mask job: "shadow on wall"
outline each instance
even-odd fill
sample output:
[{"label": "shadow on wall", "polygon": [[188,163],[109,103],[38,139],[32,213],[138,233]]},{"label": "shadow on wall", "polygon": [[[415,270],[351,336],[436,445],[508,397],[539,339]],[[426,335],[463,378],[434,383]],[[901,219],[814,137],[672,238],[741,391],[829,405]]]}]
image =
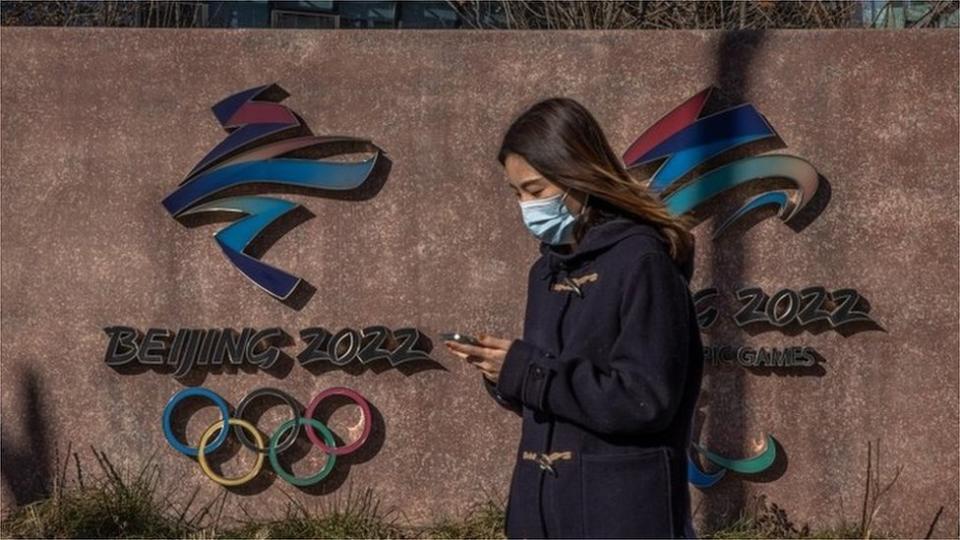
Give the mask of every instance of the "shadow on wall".
[{"label": "shadow on wall", "polygon": [[20,381],[21,407],[8,407],[8,411],[12,409],[22,411],[15,419],[20,420],[22,437],[17,441],[12,440],[8,429],[0,429],[0,475],[14,497],[14,503],[19,507],[50,495],[54,472],[50,465],[50,422],[43,403],[42,389],[38,373],[33,368],[27,367],[24,375],[13,379]]},{"label": "shadow on wall", "polygon": [[[713,370],[706,379],[702,392],[701,403],[712,401],[714,417],[723,418],[723,422],[710,422],[705,429],[704,413],[698,409],[694,439],[735,451],[749,446],[748,442],[759,434],[746,431],[743,403],[750,398],[746,391],[745,378],[751,374],[769,375],[772,370],[740,368],[728,371]],[[718,89],[702,116],[711,114],[750,102],[749,83],[754,58],[766,40],[765,30],[733,30],[722,32],[714,49],[715,59],[714,86]],[[749,262],[743,238],[749,229],[777,213],[777,208],[768,205],[749,214],[746,218],[735,223],[714,241],[712,273],[706,281],[720,286],[736,289],[744,286]],[[712,530],[723,526],[748,504],[744,481],[731,481],[719,485],[704,493],[702,519],[703,526]],[[833,197],[830,181],[818,173],[818,187],[811,200],[787,225],[795,233],[800,233],[822,213]],[[754,335],[775,330],[785,335],[796,335],[804,331],[818,333],[831,330],[829,326],[770,328],[761,325],[743,329],[735,327],[726,328],[721,334],[725,343],[734,349],[744,346],[743,333]],[[727,207],[735,199],[740,200],[753,189],[766,189],[769,183],[777,184],[778,178],[771,178],[746,189],[733,189],[695,210],[694,215],[700,221],[705,217],[718,215],[718,209]],[[723,159],[727,162],[784,148],[788,145],[777,136],[747,144],[724,154]],[[778,445],[776,464],[761,476],[751,477],[750,481],[761,482],[771,481],[785,474],[788,464],[787,451]],[[836,332],[846,337],[865,330],[883,330],[878,324],[849,325]],[[823,376],[826,371],[819,365],[825,360],[817,354],[817,363],[812,369],[792,372],[789,376]],[[710,219],[709,229],[702,237],[710,238],[720,223]],[[716,160],[709,160],[701,168],[711,168],[719,165]]]},{"label": "shadow on wall", "polygon": [[[758,49],[763,46],[767,34],[762,30],[754,31],[733,30],[722,32],[714,49],[715,59],[714,85],[718,87],[717,105],[724,108],[743,103],[749,99],[748,85],[751,67]],[[706,395],[717,396],[726,394],[735,397],[724,410],[713,409],[713,414],[722,416],[725,420],[721,422],[709,422],[706,434],[701,434],[702,422],[694,431],[694,440],[709,441],[728,439],[730,444],[739,444],[750,435],[743,432],[744,421],[742,408],[737,406],[746,399],[744,381],[745,373],[739,369],[724,373],[722,380],[714,375],[706,379],[703,390]],[[746,255],[740,231],[731,230],[718,239],[718,245],[715,249],[710,282],[725,285],[741,283],[745,275]],[[742,482],[727,482],[703,493],[702,510],[702,526],[711,529],[727,521],[728,513],[744,507],[747,495]],[[744,345],[734,331],[725,337],[732,347]],[[711,229],[718,224],[711,220]],[[710,237],[714,231],[710,230],[706,237]]]}]

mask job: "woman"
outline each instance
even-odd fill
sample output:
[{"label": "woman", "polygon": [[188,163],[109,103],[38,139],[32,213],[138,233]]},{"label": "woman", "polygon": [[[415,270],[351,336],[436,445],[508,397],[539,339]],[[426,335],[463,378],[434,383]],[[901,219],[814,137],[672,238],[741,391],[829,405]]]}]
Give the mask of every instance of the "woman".
[{"label": "woman", "polygon": [[519,201],[522,218],[529,231],[540,240],[540,256],[531,267],[522,340],[479,335],[480,346],[444,341],[449,350],[481,370],[486,388],[498,403],[522,417],[522,431],[506,509],[506,534],[509,538],[580,537],[696,537],[691,518],[686,459],[703,366],[702,345],[688,281],[692,275],[694,242],[688,220],[671,216],[658,198],[633,179],[611,149],[596,119],[574,99],[551,98],[531,106],[510,125],[497,156]]}]

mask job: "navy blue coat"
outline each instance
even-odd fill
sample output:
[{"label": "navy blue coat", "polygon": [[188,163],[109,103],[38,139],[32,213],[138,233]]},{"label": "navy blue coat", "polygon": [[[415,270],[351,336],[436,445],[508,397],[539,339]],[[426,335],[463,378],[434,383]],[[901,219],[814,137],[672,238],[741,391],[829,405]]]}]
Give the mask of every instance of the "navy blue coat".
[{"label": "navy blue coat", "polygon": [[679,267],[670,258],[665,238],[653,227],[621,217],[591,226],[573,252],[564,255],[548,244],[540,243],[541,256],[530,268],[523,336],[511,343],[496,384],[482,376],[486,388],[498,403],[522,417],[522,431],[509,491],[505,531],[508,538],[693,537],[686,459],[703,368],[702,344],[688,281],[693,271],[692,261]]}]

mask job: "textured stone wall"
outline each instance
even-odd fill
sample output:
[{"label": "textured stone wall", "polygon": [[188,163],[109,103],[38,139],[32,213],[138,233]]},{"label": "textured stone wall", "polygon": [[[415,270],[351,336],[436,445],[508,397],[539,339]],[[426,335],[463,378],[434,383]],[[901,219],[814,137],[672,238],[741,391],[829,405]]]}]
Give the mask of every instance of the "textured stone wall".
[{"label": "textured stone wall", "polygon": [[[642,32],[314,31],[2,28],[2,360],[3,506],[27,502],[38,482],[55,474],[55,455],[70,446],[93,469],[92,444],[123,467],[137,468],[154,452],[167,480],[206,501],[222,491],[189,459],[166,445],[159,420],[168,397],[188,384],[164,372],[123,373],[104,364],[108,325],[148,328],[283,328],[294,340],[283,350],[294,357],[304,346],[297,333],[303,328],[413,327],[432,337],[444,329],[520,336],[527,272],[537,254],[494,153],[512,116],[537,99],[560,94],[578,99],[600,119],[614,148],[621,152],[652,123],[701,89],[714,85],[735,104],[748,101],[764,114],[787,146],[777,151],[801,157],[816,166],[825,195],[800,231],[771,216],[712,240],[710,218],[698,226],[697,268],[691,288],[718,287],[720,320],[704,332],[706,344],[757,347],[814,347],[818,362],[808,369],[758,369],[735,365],[708,365],[697,432],[698,442],[726,457],[749,457],[765,432],[777,440],[777,465],[757,477],[730,473],[712,488],[692,489],[700,527],[731,517],[760,493],[787,510],[791,521],[819,526],[859,518],[870,441],[881,440],[881,479],[889,480],[896,465],[905,466],[877,518],[876,526],[920,537],[943,505],[934,536],[956,535],[958,524],[958,170],[957,33],[952,31],[779,31],[743,34],[685,31]],[[306,403],[323,388],[342,385],[362,391],[374,407],[373,435],[361,451],[339,459],[332,475],[315,489],[299,490],[266,473],[228,498],[224,518],[278,514],[288,502],[280,488],[310,506],[352,487],[373,486],[386,508],[395,505],[416,522],[465,511],[471,502],[506,496],[520,422],[489,399],[476,372],[436,344],[432,362],[309,370],[296,364],[279,374],[250,369],[208,373],[188,382],[214,389],[235,406],[250,389],[275,385]],[[314,215],[278,240],[262,259],[309,281],[317,290],[298,310],[268,296],[233,268],[210,236],[225,224],[184,227],[159,204],[225,134],[209,107],[232,93],[275,82],[291,94],[282,103],[302,116],[315,134],[366,137],[387,153],[390,168],[376,196],[356,200],[289,193]],[[782,288],[852,288],[868,300],[871,317],[883,328],[742,329],[731,323],[736,289],[749,285],[771,294]],[[330,411],[329,425],[345,442],[355,437],[356,409],[345,406]],[[220,458],[222,473],[237,476],[253,462],[251,453],[240,447]],[[205,406],[189,417],[186,433],[193,442],[218,413]],[[300,447],[294,470],[303,475],[323,465],[323,454]],[[269,433],[288,413],[274,406],[259,421]]]}]

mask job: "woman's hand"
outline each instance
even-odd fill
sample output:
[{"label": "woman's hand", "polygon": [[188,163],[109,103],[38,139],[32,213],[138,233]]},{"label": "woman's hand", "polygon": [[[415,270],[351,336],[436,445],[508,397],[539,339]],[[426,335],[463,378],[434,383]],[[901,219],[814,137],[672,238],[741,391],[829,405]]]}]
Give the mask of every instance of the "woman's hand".
[{"label": "woman's hand", "polygon": [[444,343],[451,352],[463,359],[481,371],[486,378],[492,382],[496,383],[507,352],[513,340],[497,338],[480,333],[477,338],[482,346],[469,345],[445,339]]}]

